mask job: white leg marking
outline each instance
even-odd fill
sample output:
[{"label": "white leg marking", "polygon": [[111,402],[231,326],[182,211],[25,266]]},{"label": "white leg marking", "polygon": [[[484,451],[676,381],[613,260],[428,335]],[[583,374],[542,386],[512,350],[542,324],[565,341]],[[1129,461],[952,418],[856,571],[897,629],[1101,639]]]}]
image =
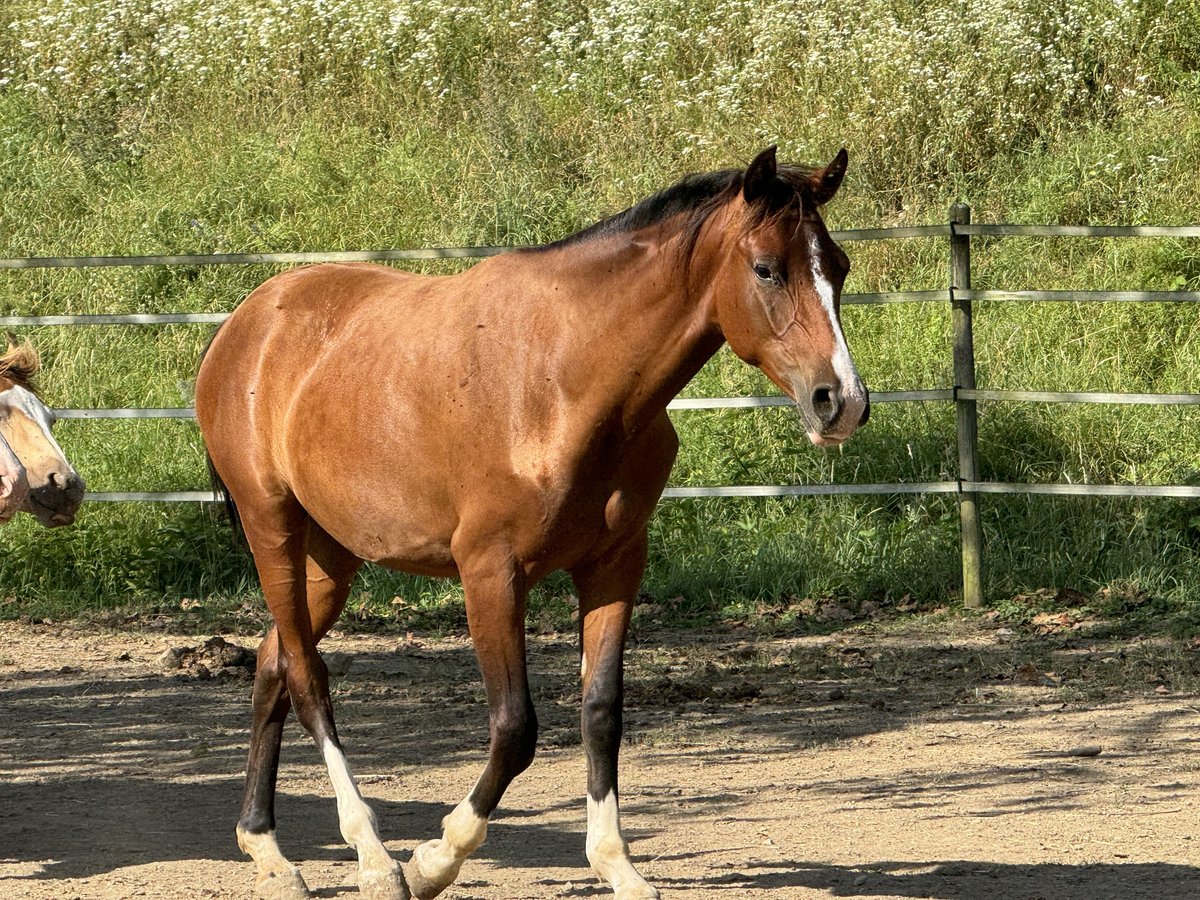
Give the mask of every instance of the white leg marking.
[{"label": "white leg marking", "polygon": [[237,832],[237,838],[240,849],[247,854],[259,865],[260,869],[275,869],[297,871],[286,859],[282,854],[278,846],[274,830],[261,834],[252,834],[244,832],[239,828]]},{"label": "white leg marking", "polygon": [[616,900],[656,900],[660,897],[659,892],[647,883],[635,869],[630,858],[628,846],[621,832],[618,803],[615,793],[611,792],[598,804],[589,794],[587,799],[588,821],[586,851],[589,862],[596,873],[613,887]]},{"label": "white leg marking", "polygon": [[360,892],[371,883],[398,879],[399,866],[391,857],[378,836],[376,818],[361,796],[343,753],[331,740],[327,739],[322,749],[337,801],[340,831],[347,843],[354,847],[359,857]]},{"label": "white leg marking", "polygon": [[413,855],[412,864],[420,874],[409,876],[410,885],[417,897],[433,896],[454,881],[465,859],[482,844],[486,837],[488,821],[476,813],[467,796],[442,822],[443,834],[442,838],[426,842],[417,847]]},{"label": "white leg marking", "polygon": [[298,898],[308,896],[307,888],[298,869],[285,858],[279,848],[273,830],[262,834],[244,833],[239,826],[237,830],[237,841],[240,849],[254,860],[257,869],[256,888],[261,897]]}]

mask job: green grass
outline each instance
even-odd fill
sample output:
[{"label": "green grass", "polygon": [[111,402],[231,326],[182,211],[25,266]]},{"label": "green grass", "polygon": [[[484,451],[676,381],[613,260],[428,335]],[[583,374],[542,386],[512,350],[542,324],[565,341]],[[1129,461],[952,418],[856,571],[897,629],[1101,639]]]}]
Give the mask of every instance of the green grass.
[{"label": "green grass", "polygon": [[[817,162],[848,146],[851,174],[826,216],[832,228],[944,222],[951,202],[970,202],[976,222],[1195,224],[1200,198],[1200,7],[1175,0],[1118,5],[1093,0],[830,4],[824,0],[705,2],[654,0],[475,4],[295,0],[283,16],[272,5],[193,0],[13,3],[0,10],[0,256],[319,250],[543,242],[584,226],[693,171],[737,165],[773,141],[787,160]],[[814,597],[953,603],[958,585],[957,517],[951,496],[664,502],[655,520],[645,591],[681,621],[702,623]],[[0,616],[210,609],[237,616],[255,592],[252,571],[222,523],[196,507],[90,504],[74,528],[49,534],[22,520],[0,531]],[[1200,592],[1200,506],[1185,501],[987,497],[982,502],[992,603],[1046,586],[1152,595],[1158,607],[1186,622]],[[977,304],[975,321],[981,388],[1168,392],[1200,390],[1200,319],[1192,306]],[[677,485],[952,479],[956,471],[953,411],[935,404],[877,405],[870,426],[838,453],[809,448],[786,410],[681,412]],[[981,403],[979,430],[986,479],[1194,483],[1200,464],[1200,410]],[[181,406],[190,403],[193,375],[210,327],[24,329],[46,358],[43,391],[55,406]],[[1003,239],[973,242],[974,286],[1005,289],[1200,289],[1200,245],[1196,241]],[[278,266],[0,271],[0,311],[12,314],[228,310]],[[94,490],[199,488],[206,484],[201,443],[189,422],[66,422],[60,439]],[[952,382],[948,308],[909,304],[844,310],[847,335],[863,376],[874,391],[948,387]],[[460,596],[452,584],[366,571],[350,605],[360,621],[438,627],[461,621]],[[851,244],[853,291],[940,289],[948,278],[944,239]],[[691,396],[764,393],[766,379],[723,351],[685,390]],[[565,616],[569,584],[556,578],[534,598],[534,615]],[[462,263],[428,263],[421,271],[455,271]]]}]

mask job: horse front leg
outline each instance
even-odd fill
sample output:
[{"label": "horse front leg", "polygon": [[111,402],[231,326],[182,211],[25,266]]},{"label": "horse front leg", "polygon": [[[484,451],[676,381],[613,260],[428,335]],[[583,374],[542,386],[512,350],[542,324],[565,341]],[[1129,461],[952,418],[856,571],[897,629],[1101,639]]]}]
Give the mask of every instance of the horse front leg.
[{"label": "horse front leg", "polygon": [[469,793],[443,821],[443,837],[418,845],[404,871],[411,892],[420,900],[431,900],[455,881],[464,861],[486,838],[488,820],[512,780],[532,763],[536,747],[537,721],[527,681],[525,634],[526,589],[524,573],[508,553],[498,549],[459,558],[469,626],[483,678],[489,706],[490,745],[488,766]]},{"label": "horse front leg", "polygon": [[621,831],[618,798],[618,758],[623,727],[623,655],[633,601],[645,567],[647,542],[645,530],[614,554],[585,569],[571,572],[580,598],[582,696],[581,730],[587,761],[587,824],[586,855],[594,871],[612,887],[617,900],[656,900],[661,896],[634,868],[627,843]]}]

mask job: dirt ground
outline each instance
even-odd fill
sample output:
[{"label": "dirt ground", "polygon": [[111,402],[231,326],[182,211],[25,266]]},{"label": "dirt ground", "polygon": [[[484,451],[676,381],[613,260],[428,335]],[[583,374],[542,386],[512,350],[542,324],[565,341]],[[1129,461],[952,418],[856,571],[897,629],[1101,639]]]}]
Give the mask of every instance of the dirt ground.
[{"label": "dirt ground", "polygon": [[[670,898],[1003,898],[1200,898],[1200,708],[1191,693],[1200,653],[1181,643],[1025,635],[961,624],[953,637],[881,631],[771,640],[746,634],[644,633],[629,650],[626,743],[622,757],[624,823],[640,870]],[[164,651],[205,640],[144,631],[99,633],[71,627],[0,624],[0,898],[239,898],[252,896],[253,869],[235,845],[250,685],[247,670],[189,654],[164,662]],[[482,770],[487,716],[471,650],[465,640],[333,635],[325,648],[350,655],[349,671],[336,680],[335,702],[344,743],[390,848],[401,858],[429,836]],[[444,897],[465,900],[609,897],[587,868],[584,853],[583,759],[578,740],[577,657],[573,637],[552,634],[531,639],[531,669],[542,728],[538,760],[511,788],[482,846]],[[280,842],[318,897],[355,896],[356,866],[338,834],[335,805],[316,751],[293,723],[285,745],[278,808]],[[226,636],[231,642],[253,647],[253,637]]]}]

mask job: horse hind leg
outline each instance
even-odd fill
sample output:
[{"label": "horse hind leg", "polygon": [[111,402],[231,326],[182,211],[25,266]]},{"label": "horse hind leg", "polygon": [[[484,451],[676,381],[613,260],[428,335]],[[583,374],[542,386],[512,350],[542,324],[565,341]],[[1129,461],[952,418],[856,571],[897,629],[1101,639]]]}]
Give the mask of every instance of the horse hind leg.
[{"label": "horse hind leg", "polygon": [[258,896],[272,900],[298,900],[311,896],[298,869],[285,858],[278,846],[275,835],[274,800],[283,727],[291,707],[283,676],[281,647],[276,629],[272,628],[260,645],[254,683],[252,727],[242,810],[236,829],[238,847],[253,859],[257,867],[256,890]]},{"label": "horse hind leg", "polygon": [[[359,862],[359,894],[383,900],[407,900],[410,896],[397,862],[393,860],[378,835],[377,819],[359,791],[336,735],[331,733],[322,749],[337,799],[340,830],[345,841],[356,850]],[[307,584],[309,613],[316,642],[320,641],[336,621],[344,608],[354,576],[363,562],[335,541],[315,523],[310,522],[307,552]]]},{"label": "horse hind leg", "polygon": [[587,804],[588,816],[586,855],[593,870],[613,888],[616,900],[658,900],[660,894],[635,869],[620,824],[618,800],[618,758],[622,734],[623,678],[623,654],[633,601],[644,569],[646,557],[646,540],[644,532],[612,557],[586,569],[572,572],[580,600],[582,694],[581,730],[587,759]]},{"label": "horse hind leg", "polygon": [[469,793],[443,820],[443,837],[418,845],[404,871],[409,886],[417,900],[431,900],[447,888],[457,877],[464,860],[485,840],[488,820],[512,780],[532,763],[536,745],[537,723],[527,679],[524,626],[526,591],[523,574],[509,555],[495,551],[460,567],[466,598],[467,616],[489,703],[490,743],[489,760],[484,772]]},{"label": "horse hind leg", "polygon": [[[269,548],[262,563],[256,549],[255,558],[276,625],[261,644],[254,693],[254,717],[243,807],[237,830],[239,846],[253,857],[259,869],[257,888],[261,896],[286,900],[309,896],[300,874],[283,856],[275,842],[273,805],[282,729],[293,702],[299,718],[322,752],[336,794],[342,835],[359,855],[359,894],[382,900],[407,900],[409,895],[398,866],[378,838],[375,818],[358,791],[336,734],[325,666],[314,648],[340,615],[361,561],[336,543],[306,517],[302,525],[288,530],[288,539],[273,545],[282,549],[291,548],[287,573],[271,563],[273,555]],[[304,608],[295,601],[298,531],[303,537],[305,577]]]},{"label": "horse hind leg", "polygon": [[[242,808],[236,831],[239,848],[253,859],[257,869],[256,894],[271,900],[295,900],[311,896],[299,871],[281,852],[275,836],[274,801],[283,728],[292,705],[285,674],[287,667],[279,625],[273,627],[260,644],[253,691],[251,735]],[[298,597],[296,572],[302,564],[304,515],[295,500],[276,505],[243,503],[240,511],[244,530],[251,547],[265,597],[273,616],[286,624],[298,617],[294,608],[304,602],[302,593]],[[306,622],[305,633],[312,633]]]}]

